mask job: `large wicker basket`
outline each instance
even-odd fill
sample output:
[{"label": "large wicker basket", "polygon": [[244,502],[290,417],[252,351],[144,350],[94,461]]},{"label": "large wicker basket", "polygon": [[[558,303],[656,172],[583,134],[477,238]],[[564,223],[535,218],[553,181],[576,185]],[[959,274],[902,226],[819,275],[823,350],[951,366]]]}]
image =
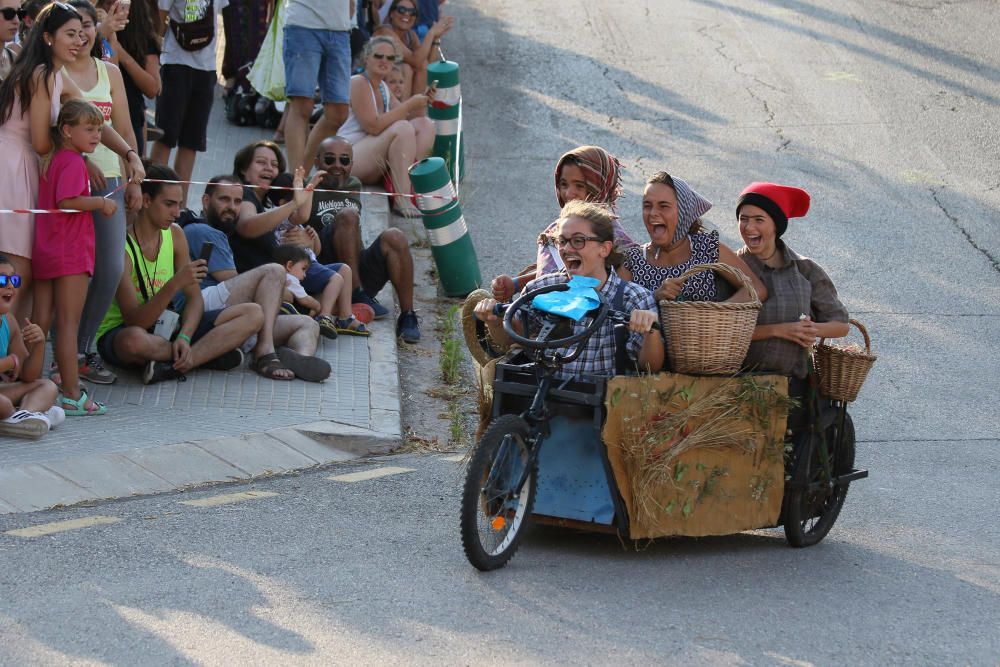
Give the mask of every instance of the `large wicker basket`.
[{"label": "large wicker basket", "polygon": [[659,302],[661,323],[667,338],[670,367],[673,372],[701,375],[731,375],[739,370],[748,350],[761,304],[755,289],[745,275],[739,270],[721,263],[695,265],[679,277],[684,280],[704,270],[711,270],[737,278],[749,292],[752,301],[741,303],[723,303],[703,301],[679,301],[663,300]]},{"label": "large wicker basket", "polygon": [[503,340],[495,341],[484,323],[477,319],[474,314],[475,307],[480,301],[492,297],[491,293],[482,289],[478,289],[470,293],[463,304],[461,314],[464,339],[471,355],[480,366],[485,366],[491,360],[503,355],[510,348],[510,342],[504,334]]},{"label": "large wicker basket", "polygon": [[825,344],[825,339],[821,339],[815,350],[815,365],[820,381],[820,395],[833,400],[851,402],[855,400],[867,376],[877,357],[871,353],[871,341],[866,329],[859,321],[851,319],[850,323],[859,329],[864,338],[865,352],[851,351]]}]

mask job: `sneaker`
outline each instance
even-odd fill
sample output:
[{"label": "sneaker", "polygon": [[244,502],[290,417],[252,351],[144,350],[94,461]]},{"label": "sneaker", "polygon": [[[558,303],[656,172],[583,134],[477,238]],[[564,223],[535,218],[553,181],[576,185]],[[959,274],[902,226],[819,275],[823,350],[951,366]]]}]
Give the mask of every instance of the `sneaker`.
[{"label": "sneaker", "polygon": [[93,352],[78,356],[79,372],[80,379],[88,381],[95,384],[112,384],[117,380],[117,375],[104,367],[98,354]]},{"label": "sneaker", "polygon": [[149,361],[144,368],[142,374],[142,382],[146,385],[152,384],[171,379],[186,380],[185,376],[177,371],[171,364],[165,362]]},{"label": "sneaker", "polygon": [[296,315],[300,314],[293,303],[289,302],[282,302],[279,310],[279,314],[290,315]]},{"label": "sneaker", "polygon": [[244,361],[244,355],[240,348],[236,348],[219,356],[202,365],[201,367],[208,370],[227,371],[237,368],[243,365]]},{"label": "sneaker", "polygon": [[352,294],[352,303],[362,303],[371,307],[374,312],[373,319],[377,320],[385,317],[389,314],[389,310],[384,306],[375,298],[368,295],[362,288],[357,288]]},{"label": "sneaker", "polygon": [[66,416],[64,409],[54,404],[51,408],[44,413],[50,425],[50,428],[54,428],[65,422]]},{"label": "sneaker", "polygon": [[41,413],[22,410],[17,410],[9,417],[0,421],[0,433],[20,437],[38,439],[49,431],[50,426],[49,421],[45,414]]},{"label": "sneaker", "polygon": [[419,341],[421,336],[419,328],[419,321],[417,316],[414,311],[406,311],[401,314],[397,320],[396,331],[397,336],[407,343],[415,343]]}]

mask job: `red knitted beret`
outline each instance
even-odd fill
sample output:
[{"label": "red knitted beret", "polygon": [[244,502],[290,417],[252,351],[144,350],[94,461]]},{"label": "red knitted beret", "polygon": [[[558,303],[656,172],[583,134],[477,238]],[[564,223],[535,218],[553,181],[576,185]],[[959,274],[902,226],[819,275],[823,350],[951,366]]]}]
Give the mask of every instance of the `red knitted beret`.
[{"label": "red knitted beret", "polygon": [[747,186],[741,193],[737,203],[737,217],[742,206],[748,204],[755,205],[765,210],[774,220],[777,230],[777,236],[781,236],[787,228],[788,219],[807,215],[810,203],[810,197],[808,193],[800,188],[765,182],[754,182]]}]

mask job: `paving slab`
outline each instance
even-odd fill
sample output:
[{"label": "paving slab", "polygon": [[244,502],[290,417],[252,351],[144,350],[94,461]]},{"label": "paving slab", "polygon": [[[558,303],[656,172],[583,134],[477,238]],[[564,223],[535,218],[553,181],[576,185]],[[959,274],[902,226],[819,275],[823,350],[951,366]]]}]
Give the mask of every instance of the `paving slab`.
[{"label": "paving slab", "polygon": [[0,469],[0,500],[20,511],[32,511],[62,505],[68,505],[94,498],[90,491],[48,469],[36,464],[29,464],[10,468]]},{"label": "paving slab", "polygon": [[115,498],[173,490],[176,486],[166,479],[151,472],[120,454],[107,454],[98,456],[79,457],[46,463],[44,467],[88,490],[97,498]]},{"label": "paving slab", "polygon": [[167,480],[176,488],[182,488],[211,481],[229,481],[247,479],[252,475],[248,472],[224,461],[200,448],[195,443],[181,443],[172,445],[134,450],[122,454],[129,460],[154,474]]},{"label": "paving slab", "polygon": [[254,433],[245,435],[210,439],[197,442],[196,446],[212,455],[245,471],[254,476],[285,472],[310,467],[319,463],[313,459],[265,433]]}]

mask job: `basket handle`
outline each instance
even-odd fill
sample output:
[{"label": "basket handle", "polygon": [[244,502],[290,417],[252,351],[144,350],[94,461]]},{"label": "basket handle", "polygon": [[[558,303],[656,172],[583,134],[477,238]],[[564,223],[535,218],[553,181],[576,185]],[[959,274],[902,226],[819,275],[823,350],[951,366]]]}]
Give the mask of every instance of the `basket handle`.
[{"label": "basket handle", "polygon": [[710,270],[736,278],[740,281],[747,290],[751,297],[751,303],[759,307],[761,304],[757,293],[751,282],[741,270],[724,263],[709,263],[696,265],[692,267],[678,277],[683,281],[685,281],[692,276],[706,270]]},{"label": "basket handle", "polygon": [[[854,319],[849,319],[849,324],[855,326],[862,334],[865,342],[866,354],[871,356],[871,343],[869,335],[863,324]],[[826,339],[821,337],[819,345],[823,345]]]}]

